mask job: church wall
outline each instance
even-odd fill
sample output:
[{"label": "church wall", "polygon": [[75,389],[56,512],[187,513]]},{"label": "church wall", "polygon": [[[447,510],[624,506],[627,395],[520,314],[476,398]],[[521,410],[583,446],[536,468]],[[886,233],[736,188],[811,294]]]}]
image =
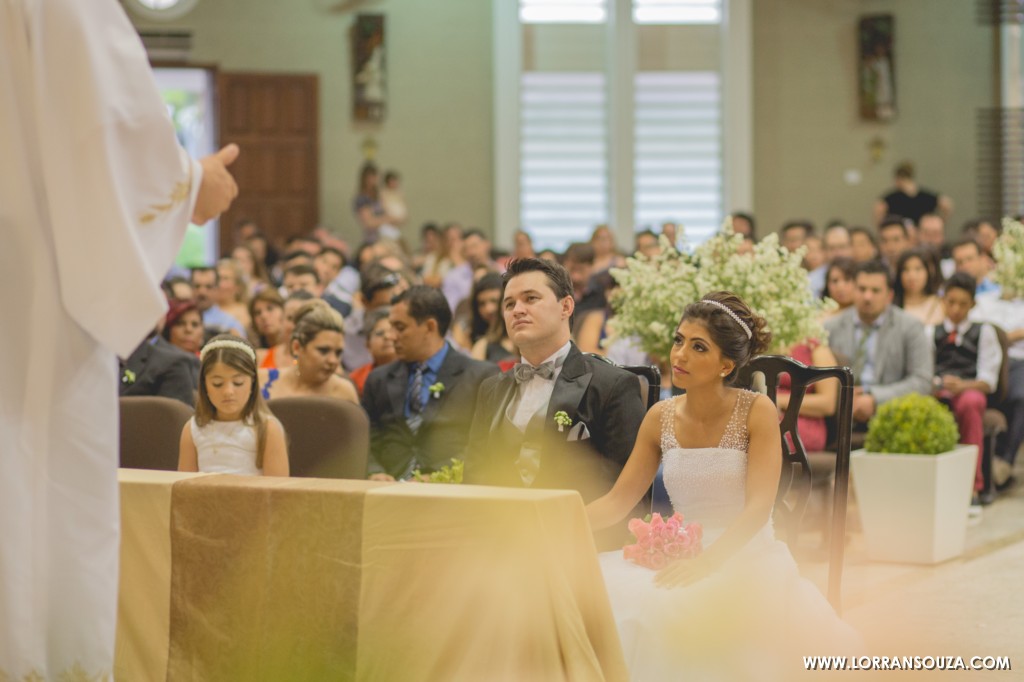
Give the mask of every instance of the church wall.
[{"label": "church wall", "polygon": [[[755,0],[754,5],[754,173],[755,209],[761,235],[778,228],[788,218],[808,217],[820,226],[835,217],[857,224],[870,224],[872,202],[890,186],[893,167],[904,158],[915,162],[919,184],[948,194],[957,205],[946,232],[959,234],[960,224],[976,215],[975,108],[994,106],[997,93],[993,29],[975,22],[976,3],[959,0]],[[889,12],[895,16],[895,77],[898,114],[891,124],[859,120],[857,94],[857,24],[861,15]],[[871,159],[869,144],[877,135],[887,146],[879,161]],[[843,174],[850,169],[861,173],[860,184],[847,184]]]},{"label": "church wall", "polygon": [[[402,173],[411,216],[403,231],[415,242],[421,222],[457,220],[489,230],[493,212],[491,3],[480,0],[445,1],[387,0],[363,3],[320,0],[285,2],[278,0],[204,0],[183,17],[170,22],[150,22],[128,13],[140,30],[190,30],[193,35],[192,63],[216,65],[224,71],[315,73],[320,77],[320,219],[355,244],[361,237],[351,213],[364,139],[372,136],[377,142],[377,160],[381,169],[394,169]],[[351,44],[348,34],[355,12],[324,8],[333,4],[386,15],[388,113],[384,124],[353,123],[351,113]]]}]

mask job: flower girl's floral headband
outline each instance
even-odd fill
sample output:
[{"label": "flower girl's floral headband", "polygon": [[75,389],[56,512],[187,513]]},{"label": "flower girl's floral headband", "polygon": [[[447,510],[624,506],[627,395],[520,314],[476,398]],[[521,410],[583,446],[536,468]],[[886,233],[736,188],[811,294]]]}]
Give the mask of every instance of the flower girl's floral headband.
[{"label": "flower girl's floral headband", "polygon": [[200,360],[203,361],[207,355],[209,351],[221,348],[229,348],[245,352],[254,363],[256,360],[256,355],[252,348],[244,342],[227,339],[221,339],[212,341],[202,348],[200,355]]},{"label": "flower girl's floral headband", "polygon": [[748,325],[742,321],[740,317],[733,311],[729,307],[718,301],[706,299],[702,299],[702,303],[710,304],[726,312],[743,329],[748,339],[752,339],[752,332]]}]

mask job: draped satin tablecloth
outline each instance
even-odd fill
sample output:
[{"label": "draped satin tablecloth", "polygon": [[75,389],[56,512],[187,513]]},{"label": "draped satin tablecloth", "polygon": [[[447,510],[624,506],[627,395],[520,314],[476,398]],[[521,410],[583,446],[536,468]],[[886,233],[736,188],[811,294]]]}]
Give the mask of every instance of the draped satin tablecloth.
[{"label": "draped satin tablecloth", "polygon": [[122,511],[125,518],[145,519],[149,527],[124,533],[117,661],[118,680],[170,680],[625,680],[627,675],[582,503],[577,493],[411,483],[395,484],[340,480],[252,478],[121,471]]}]

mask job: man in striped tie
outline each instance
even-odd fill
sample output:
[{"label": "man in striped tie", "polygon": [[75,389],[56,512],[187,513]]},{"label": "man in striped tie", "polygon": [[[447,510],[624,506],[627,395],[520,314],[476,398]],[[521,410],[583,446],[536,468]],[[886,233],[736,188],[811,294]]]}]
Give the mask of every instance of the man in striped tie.
[{"label": "man in striped tie", "polygon": [[499,371],[496,365],[471,359],[453,349],[445,339],[453,315],[444,296],[437,288],[416,285],[393,298],[389,317],[397,360],[372,371],[366,381],[362,400],[371,422],[371,450],[368,473],[372,480],[399,480],[411,477],[414,470],[429,473],[451,463],[451,458],[460,456],[466,443],[477,390],[483,379]]}]

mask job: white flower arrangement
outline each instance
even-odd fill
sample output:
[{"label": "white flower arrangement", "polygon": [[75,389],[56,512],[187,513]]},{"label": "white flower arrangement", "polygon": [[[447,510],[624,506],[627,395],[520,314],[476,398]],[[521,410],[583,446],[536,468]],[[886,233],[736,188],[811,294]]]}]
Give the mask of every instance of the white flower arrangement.
[{"label": "white flower arrangement", "polygon": [[707,293],[720,290],[733,292],[747,302],[754,311],[766,319],[777,351],[784,352],[794,345],[811,338],[825,340],[825,332],[821,322],[822,313],[835,307],[835,302],[815,299],[808,288],[807,273],[801,266],[803,250],[791,253],[779,246],[777,234],[770,234],[754,246],[753,253],[743,254],[739,252],[743,237],[732,232],[731,223],[727,222],[722,232],[695,249],[692,254],[676,251],[667,240],[661,239],[662,254],[650,259],[640,256],[628,259],[626,267],[611,271],[620,288],[611,296],[615,314],[609,321],[612,337],[635,336],[644,350],[655,358],[667,360],[672,346],[672,333],[686,305]]},{"label": "white flower arrangement", "polygon": [[1024,297],[1024,224],[1016,220],[1004,217],[1002,234],[998,238],[993,248],[993,256],[996,261],[993,279],[1001,288],[1003,297],[1011,299]]}]

